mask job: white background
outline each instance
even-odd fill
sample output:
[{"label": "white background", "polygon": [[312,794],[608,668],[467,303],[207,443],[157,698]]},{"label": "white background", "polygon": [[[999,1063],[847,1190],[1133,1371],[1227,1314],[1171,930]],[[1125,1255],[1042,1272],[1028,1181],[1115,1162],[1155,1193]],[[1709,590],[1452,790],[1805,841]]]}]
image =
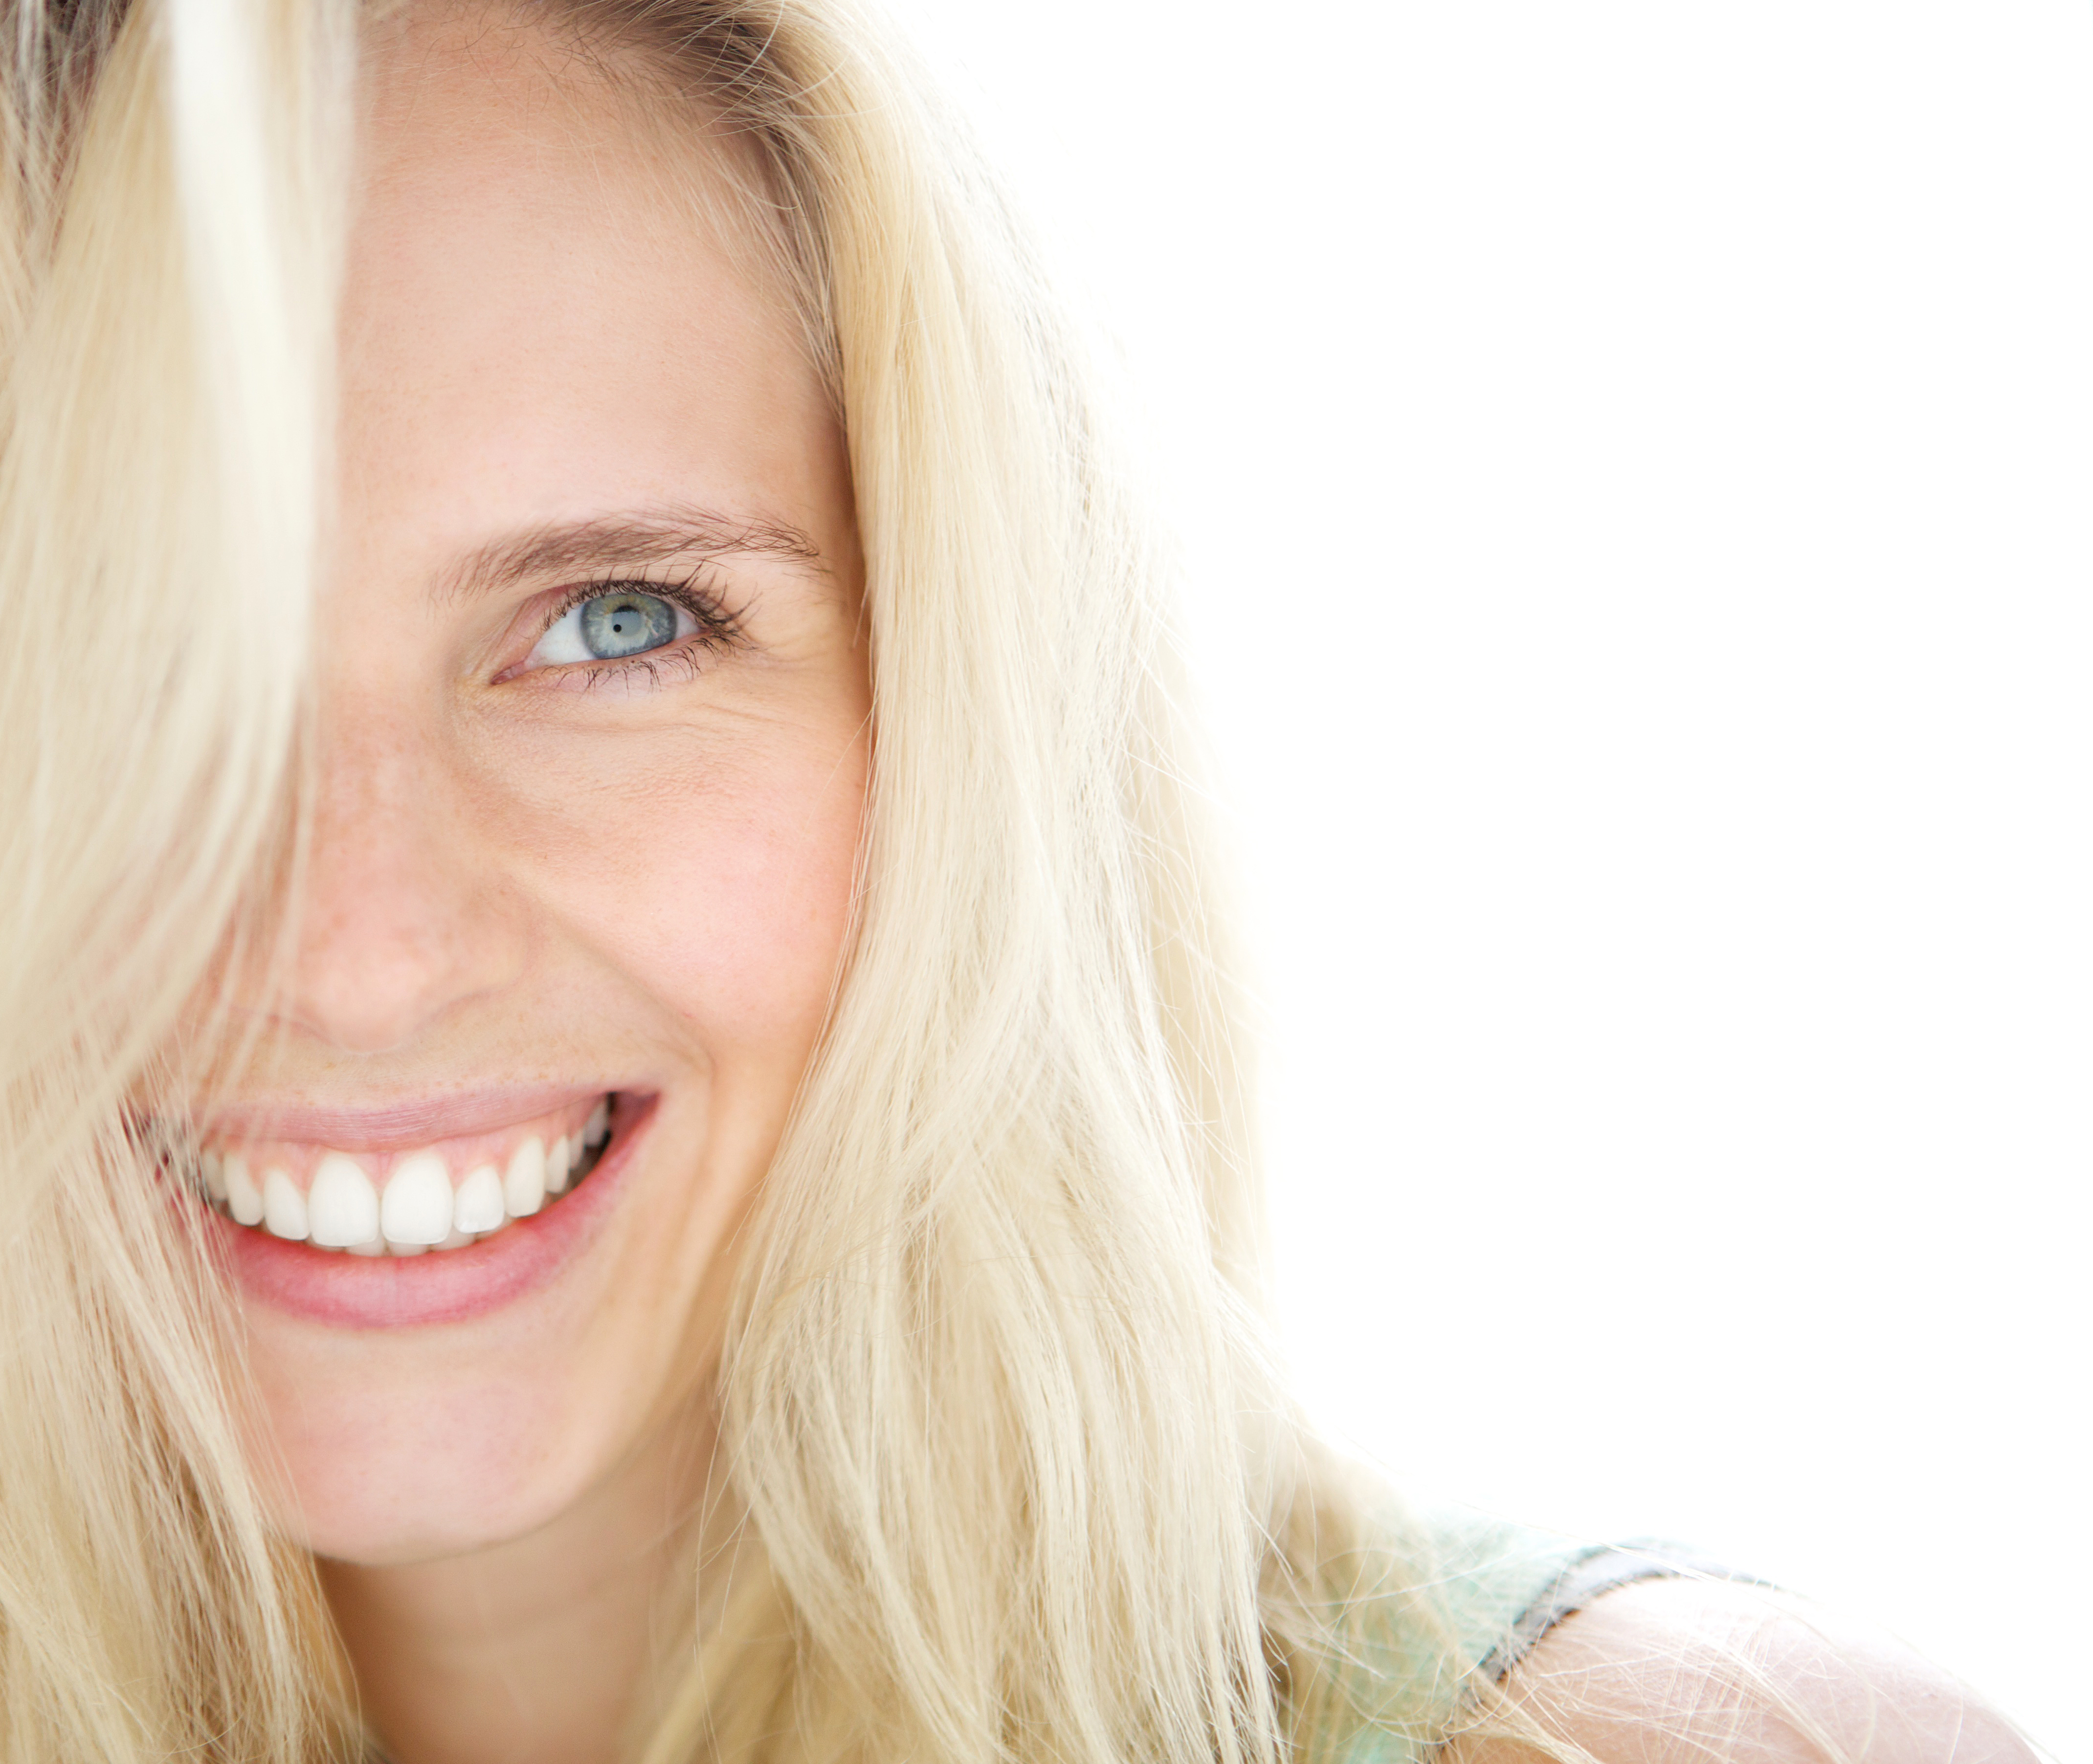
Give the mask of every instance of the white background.
[{"label": "white background", "polygon": [[1315,1411],[1419,1488],[1581,1534],[1662,1533],[1885,1623],[1967,1675],[2062,1758],[2093,1757],[2093,1548],[2087,1526],[2088,1181],[2093,1165],[2093,7],[2075,0],[1332,0],[1318,6],[1129,0],[1084,10],[982,0],[897,0],[1116,335],[1146,404],[1192,567],[1194,633],[1249,856],[1279,1063],[1269,1100],[1287,1325]]}]

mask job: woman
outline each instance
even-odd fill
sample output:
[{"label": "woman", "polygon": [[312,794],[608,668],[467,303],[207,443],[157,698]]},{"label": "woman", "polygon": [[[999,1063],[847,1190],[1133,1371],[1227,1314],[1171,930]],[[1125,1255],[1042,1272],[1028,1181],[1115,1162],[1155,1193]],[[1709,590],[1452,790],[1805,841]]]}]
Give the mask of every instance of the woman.
[{"label": "woman", "polygon": [[358,13],[318,0],[92,2],[14,17],[4,581],[25,634],[6,659],[6,1166],[14,1191],[0,1513],[0,1756],[32,1758],[976,1759],[1643,1757],[2025,1758],[2007,1727],[1896,1650],[1654,1558],[1571,1552],[1506,1528],[1409,1517],[1305,1434],[1267,1366],[1245,1042],[1151,545],[1072,347],[990,184],[879,32],[842,4],[424,0]]}]

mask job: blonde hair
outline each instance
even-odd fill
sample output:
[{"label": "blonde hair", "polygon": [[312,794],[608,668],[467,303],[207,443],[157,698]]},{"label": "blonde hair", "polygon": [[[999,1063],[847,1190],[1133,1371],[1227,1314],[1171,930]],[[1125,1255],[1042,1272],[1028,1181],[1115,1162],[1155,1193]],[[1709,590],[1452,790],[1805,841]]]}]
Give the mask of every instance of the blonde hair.
[{"label": "blonde hair", "polygon": [[[570,0],[547,18],[738,141],[750,202],[844,421],[864,545],[877,734],[858,916],[845,979],[752,1227],[722,1370],[722,1464],[751,1551],[632,1745],[650,1764],[687,1758],[1275,1761],[1347,1703],[1355,1590],[1386,1580],[1360,1496],[1298,1425],[1264,1348],[1263,1234],[1247,1048],[1158,552],[1082,357],[993,184],[899,50],[842,0]],[[293,859],[307,602],[322,530],[344,121],[357,19],[334,0],[80,0],[64,13],[16,0],[8,97],[0,603],[18,640],[0,663],[0,910],[9,914],[0,1016],[0,1139],[11,1236],[0,1392],[0,1759],[339,1757],[361,1744],[308,1560],[271,1537],[232,1427],[223,1308],[126,1123],[192,1051],[172,1041],[186,1001],[211,995],[258,876]]]}]

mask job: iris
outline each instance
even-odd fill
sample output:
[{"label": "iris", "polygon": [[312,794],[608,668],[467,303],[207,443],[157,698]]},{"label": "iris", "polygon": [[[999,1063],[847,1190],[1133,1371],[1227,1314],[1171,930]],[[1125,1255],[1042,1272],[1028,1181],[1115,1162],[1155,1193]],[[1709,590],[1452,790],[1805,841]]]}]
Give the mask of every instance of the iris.
[{"label": "iris", "polygon": [[590,599],[578,608],[583,642],[592,657],[604,659],[623,658],[663,646],[675,638],[677,622],[673,604],[655,596],[629,591],[621,591]]}]

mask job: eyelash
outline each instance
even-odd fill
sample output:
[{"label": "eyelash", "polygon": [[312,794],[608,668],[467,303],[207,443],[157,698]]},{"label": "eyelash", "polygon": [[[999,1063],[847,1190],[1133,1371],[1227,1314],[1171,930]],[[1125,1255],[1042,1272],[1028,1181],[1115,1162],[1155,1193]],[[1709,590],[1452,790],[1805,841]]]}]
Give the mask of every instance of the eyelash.
[{"label": "eyelash", "polygon": [[700,629],[674,643],[626,659],[567,664],[529,671],[583,677],[584,691],[644,670],[650,689],[662,685],[660,671],[664,665],[682,668],[686,679],[697,677],[697,651],[722,654],[742,643],[739,616],[694,576],[661,581],[632,576],[617,576],[578,583],[564,593],[544,617],[532,642],[532,648],[575,607],[621,590],[635,591],[670,602],[689,614]]}]

